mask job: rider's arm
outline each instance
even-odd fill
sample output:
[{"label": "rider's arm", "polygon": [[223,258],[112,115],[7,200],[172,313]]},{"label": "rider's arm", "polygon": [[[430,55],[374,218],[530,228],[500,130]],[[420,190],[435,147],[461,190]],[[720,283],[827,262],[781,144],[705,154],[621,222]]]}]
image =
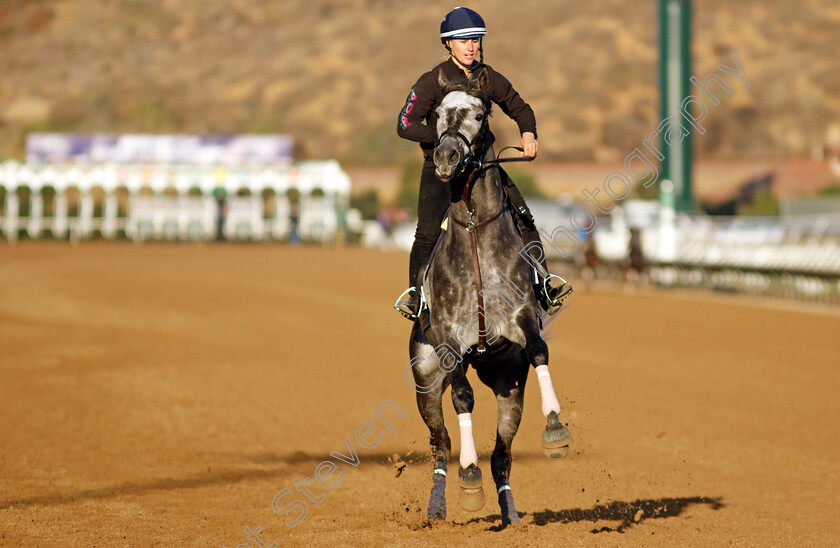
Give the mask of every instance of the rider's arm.
[{"label": "rider's arm", "polygon": [[434,104],[434,90],[438,87],[437,78],[430,72],[420,77],[409,93],[405,104],[398,117],[397,132],[400,137],[423,144],[434,144],[437,139],[436,128],[428,126],[425,122]]},{"label": "rider's arm", "polygon": [[531,107],[518,93],[504,76],[494,70],[491,73],[491,80],[493,101],[498,104],[502,111],[516,122],[521,134],[531,133],[535,141],[537,135],[535,114]]}]

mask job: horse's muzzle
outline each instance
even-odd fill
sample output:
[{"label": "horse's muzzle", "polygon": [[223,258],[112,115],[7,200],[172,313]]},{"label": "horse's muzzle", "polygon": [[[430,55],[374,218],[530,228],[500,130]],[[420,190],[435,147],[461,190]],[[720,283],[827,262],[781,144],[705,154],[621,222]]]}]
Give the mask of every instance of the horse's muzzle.
[{"label": "horse's muzzle", "polygon": [[435,173],[438,178],[447,183],[458,171],[461,161],[461,151],[450,142],[445,142],[436,147],[433,154],[433,158],[435,166]]}]

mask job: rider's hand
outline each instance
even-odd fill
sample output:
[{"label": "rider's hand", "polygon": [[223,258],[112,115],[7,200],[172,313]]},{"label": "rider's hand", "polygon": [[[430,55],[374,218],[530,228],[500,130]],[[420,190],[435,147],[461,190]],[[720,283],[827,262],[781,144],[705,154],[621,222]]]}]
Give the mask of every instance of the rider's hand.
[{"label": "rider's hand", "polygon": [[527,156],[531,156],[536,157],[538,149],[538,144],[534,134],[531,132],[524,132],[521,137],[521,145],[524,151],[520,153],[520,157]]}]

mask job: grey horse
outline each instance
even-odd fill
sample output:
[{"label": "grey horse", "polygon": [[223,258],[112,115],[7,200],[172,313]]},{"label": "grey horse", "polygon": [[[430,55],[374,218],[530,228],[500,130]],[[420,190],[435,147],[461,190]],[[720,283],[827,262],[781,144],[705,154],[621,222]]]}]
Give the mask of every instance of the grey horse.
[{"label": "grey horse", "polygon": [[447,81],[441,72],[439,79],[445,95],[438,109],[438,145],[433,153],[437,177],[453,186],[453,197],[460,193],[461,199],[453,199],[446,221],[448,228],[440,240],[422,286],[423,311],[413,326],[410,338],[410,360],[419,411],[429,430],[434,464],[433,483],[427,515],[430,520],[446,518],[445,486],[447,461],[450,455],[450,439],[443,419],[442,396],[449,385],[460,428],[459,502],[464,509],[474,511],[483,507],[485,497],[472,432],[473,391],[466,374],[471,364],[481,381],[495,392],[498,406],[497,437],[490,463],[504,525],[519,522],[509,481],[511,466],[511,446],[522,416],[525,384],[531,364],[536,368],[547,425],[542,437],[545,454],[558,459],[566,454],[571,437],[567,428],[559,422],[560,409],[548,370],[548,348],[541,336],[541,311],[534,294],[532,264],[519,253],[524,244],[507,209],[506,199],[487,124],[491,104],[485,93],[488,79],[485,71],[478,71],[468,80]]}]

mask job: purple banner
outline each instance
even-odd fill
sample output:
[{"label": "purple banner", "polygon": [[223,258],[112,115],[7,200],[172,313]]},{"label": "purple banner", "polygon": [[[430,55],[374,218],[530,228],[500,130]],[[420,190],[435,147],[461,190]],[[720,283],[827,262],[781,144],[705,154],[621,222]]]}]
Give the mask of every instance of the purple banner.
[{"label": "purple banner", "polygon": [[102,163],[133,164],[187,164],[232,166],[289,164],[292,159],[292,138],[287,135],[210,135],[206,136],[186,135],[122,134],[118,135],[98,134],[76,134],[30,133],[27,137],[27,163]]}]

